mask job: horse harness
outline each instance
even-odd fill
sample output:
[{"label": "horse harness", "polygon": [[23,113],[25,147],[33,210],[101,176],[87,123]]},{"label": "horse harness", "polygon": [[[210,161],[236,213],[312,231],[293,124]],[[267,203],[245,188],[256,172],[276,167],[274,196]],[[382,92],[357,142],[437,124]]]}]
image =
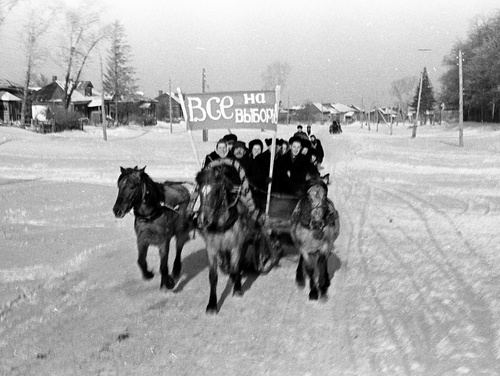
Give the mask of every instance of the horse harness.
[{"label": "horse harness", "polygon": [[[334,206],[332,201],[327,198],[319,204],[310,208],[304,214],[305,204],[310,200],[307,198],[302,198],[299,202],[292,214],[292,222],[300,222],[301,226],[302,226],[311,230],[319,231],[323,231],[326,226],[330,225],[334,225],[336,220],[339,218],[338,213]],[[311,215],[312,211],[322,206],[326,206],[321,221],[317,222],[313,221]]]},{"label": "horse harness", "polygon": [[[165,213],[166,209],[171,210],[178,213],[178,206],[174,207],[170,206],[165,201],[160,201],[159,205],[157,205],[150,214],[146,215],[141,213],[134,207],[134,215],[137,220],[143,222],[151,222],[157,219]],[[141,193],[142,197],[140,203],[144,202],[149,192],[148,188],[147,190],[146,182],[142,181],[141,182],[136,190],[131,203],[134,203],[139,193]]]},{"label": "horse harness", "polygon": [[[211,169],[223,166],[230,166],[234,167],[240,177],[241,183],[239,186],[235,186],[231,193],[236,193],[234,201],[226,207],[230,209],[236,205],[240,199],[246,207],[252,219],[256,221],[259,214],[252,197],[249,183],[244,170],[240,163],[236,159],[226,158],[220,158],[209,163],[205,168]],[[230,214],[230,217],[226,224],[217,230],[226,231],[232,227],[238,218],[238,211],[236,210]],[[191,195],[191,200],[188,207],[188,213],[193,213],[195,204],[199,196],[199,186],[196,185]],[[219,207],[216,212],[220,212],[223,208]]]}]

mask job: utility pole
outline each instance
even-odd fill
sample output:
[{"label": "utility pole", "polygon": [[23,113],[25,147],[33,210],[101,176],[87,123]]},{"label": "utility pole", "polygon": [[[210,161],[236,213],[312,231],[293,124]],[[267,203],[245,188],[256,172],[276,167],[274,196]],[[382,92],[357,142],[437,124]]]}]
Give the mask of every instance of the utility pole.
[{"label": "utility pole", "polygon": [[104,84],[103,66],[102,61],[102,56],[100,56],[101,79],[101,85],[102,89],[101,98],[101,111],[102,123],[103,137],[104,141],[107,141],[107,127],[106,120],[105,105]]},{"label": "utility pole", "polygon": [[462,52],[460,48],[459,53],[459,147],[463,147],[463,82],[462,61]]},{"label": "utility pole", "polygon": [[169,110],[170,128],[170,133],[173,133],[172,118],[172,94],[171,83],[171,79],[169,79]]},{"label": "utility pole", "polygon": [[363,97],[361,97],[361,111],[362,109],[361,116],[361,129],[363,129],[363,123],[365,120],[365,113],[364,106]]},{"label": "utility pole", "polygon": [[291,124],[290,123],[289,114],[290,116],[290,95],[288,95],[288,101],[287,116],[287,125]]},{"label": "utility pole", "polygon": [[[206,71],[204,67],[202,70],[202,93],[205,93],[206,85]],[[208,140],[208,129],[203,129],[203,142],[207,142]]]},{"label": "utility pole", "polygon": [[411,137],[414,138],[416,137],[417,128],[419,116],[420,105],[422,89],[423,76],[423,72],[422,70],[420,77],[420,81],[419,94],[418,96],[417,109],[414,124]]}]

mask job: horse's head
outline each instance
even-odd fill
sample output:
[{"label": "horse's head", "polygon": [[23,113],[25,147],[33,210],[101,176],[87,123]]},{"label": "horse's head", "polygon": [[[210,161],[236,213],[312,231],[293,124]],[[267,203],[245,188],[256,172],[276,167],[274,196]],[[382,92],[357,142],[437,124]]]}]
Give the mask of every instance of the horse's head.
[{"label": "horse's head", "polygon": [[310,221],[309,225],[311,229],[322,229],[325,224],[325,219],[328,208],[327,199],[328,190],[327,185],[324,180],[320,178],[321,179],[312,179],[306,182],[306,189],[307,203],[309,207],[310,211]]},{"label": "horse's head", "polygon": [[197,221],[200,228],[213,227],[227,219],[228,215],[227,211],[231,207],[229,202],[234,185],[224,172],[224,168],[206,168],[197,173],[196,180],[199,188],[200,204]]},{"label": "horse's head", "polygon": [[116,218],[122,218],[136,205],[142,200],[142,192],[141,183],[145,168],[139,169],[137,166],[133,168],[126,168],[120,167],[121,173],[117,181],[118,195],[115,203],[113,207],[113,212]]}]

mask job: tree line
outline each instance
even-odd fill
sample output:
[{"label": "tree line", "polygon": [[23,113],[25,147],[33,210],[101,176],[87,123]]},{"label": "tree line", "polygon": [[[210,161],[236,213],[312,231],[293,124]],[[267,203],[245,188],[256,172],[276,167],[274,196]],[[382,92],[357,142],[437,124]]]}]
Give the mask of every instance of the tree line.
[{"label": "tree line", "polygon": [[463,98],[464,120],[469,121],[492,122],[500,122],[500,116],[499,110],[500,94],[500,11],[490,16],[476,17],[465,40],[456,43],[448,55],[444,57],[443,62],[448,68],[447,72],[440,79],[442,85],[441,100],[448,108],[458,108],[458,96],[459,92],[458,77],[458,52],[462,49],[463,59]]},{"label": "tree line", "polygon": [[459,68],[458,61],[459,49],[463,53],[463,108],[465,121],[490,122],[500,122],[500,15],[500,11],[490,16],[478,16],[474,19],[465,39],[454,44],[449,54],[443,58],[443,65],[447,68],[444,74],[440,77],[441,90],[435,97],[433,87],[428,77],[426,67],[421,73],[420,77],[410,76],[393,81],[389,92],[395,99],[395,106],[403,120],[406,116],[409,106],[417,109],[420,86],[422,82],[420,110],[419,117],[421,118],[428,111],[438,111],[442,103],[446,110],[458,110],[459,104]]},{"label": "tree line", "polygon": [[[98,2],[90,0],[70,6],[64,2],[56,0],[42,2],[35,0],[0,0],[0,26],[16,7],[23,16],[23,21],[19,23],[18,33],[22,41],[21,52],[26,63],[24,80],[23,84],[24,90],[21,117],[21,124],[25,123],[25,117],[30,88],[34,83],[44,85],[49,83],[45,76],[39,70],[48,60],[56,60],[58,64],[64,71],[64,91],[63,106],[65,110],[69,110],[72,96],[82,78],[82,73],[92,54],[95,54],[98,46],[106,43],[107,51],[105,56],[104,89],[107,94],[112,96],[115,102],[125,95],[134,93],[137,89],[135,74],[135,70],[131,65],[131,47],[127,44],[124,27],[118,20],[110,24],[103,22]],[[49,38],[56,42],[57,48],[49,54],[52,49]]]}]

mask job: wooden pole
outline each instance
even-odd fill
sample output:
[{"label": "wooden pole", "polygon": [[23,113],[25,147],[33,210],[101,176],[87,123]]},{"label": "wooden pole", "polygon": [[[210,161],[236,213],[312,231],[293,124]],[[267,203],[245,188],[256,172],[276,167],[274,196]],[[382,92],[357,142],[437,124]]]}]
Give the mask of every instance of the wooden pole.
[{"label": "wooden pole", "polygon": [[460,48],[459,53],[459,147],[463,147],[463,82],[462,61],[462,52]]},{"label": "wooden pole", "polygon": [[420,105],[422,89],[423,75],[423,70],[421,73],[420,79],[420,83],[418,99],[417,106],[417,110],[416,114],[413,128],[411,137],[414,138],[416,137],[417,128],[419,116]]},{"label": "wooden pole", "polygon": [[194,141],[192,134],[191,128],[189,125],[189,120],[188,113],[186,109],[185,102],[180,88],[177,88],[178,93],[182,110],[183,111],[187,129],[190,137],[191,144],[195,157],[196,161],[201,169],[201,167],[202,167]]},{"label": "wooden pole", "polygon": [[169,79],[169,110],[170,128],[170,133],[173,133],[172,116],[172,94],[171,83],[171,79]]},{"label": "wooden pole", "polygon": [[107,129],[106,118],[105,109],[104,88],[104,78],[103,71],[102,58],[100,55],[101,80],[102,89],[101,96],[101,110],[103,137],[104,141],[107,141]]},{"label": "wooden pole", "polygon": [[361,118],[361,129],[363,129],[363,123],[365,120],[365,113],[364,106],[363,97],[361,97],[361,108],[362,106],[361,111],[362,109]]},{"label": "wooden pole", "polygon": [[289,116],[290,114],[290,95],[288,95],[288,101],[287,116],[287,126],[290,122]]},{"label": "wooden pole", "polygon": [[[205,93],[206,83],[206,71],[204,67],[202,70],[202,93]],[[203,129],[202,138],[204,143],[208,141],[208,129]]]},{"label": "wooden pole", "polygon": [[[277,129],[274,133],[272,142],[271,147],[271,156],[269,174],[269,178],[272,179],[275,159],[276,149],[276,139]],[[266,203],[265,216],[268,217],[269,210],[270,206],[271,191],[272,185],[272,181],[270,181],[268,185]],[[278,123],[279,112],[280,94],[280,86],[278,85],[275,90],[276,90],[276,102],[275,106],[276,116],[276,122]]]}]

